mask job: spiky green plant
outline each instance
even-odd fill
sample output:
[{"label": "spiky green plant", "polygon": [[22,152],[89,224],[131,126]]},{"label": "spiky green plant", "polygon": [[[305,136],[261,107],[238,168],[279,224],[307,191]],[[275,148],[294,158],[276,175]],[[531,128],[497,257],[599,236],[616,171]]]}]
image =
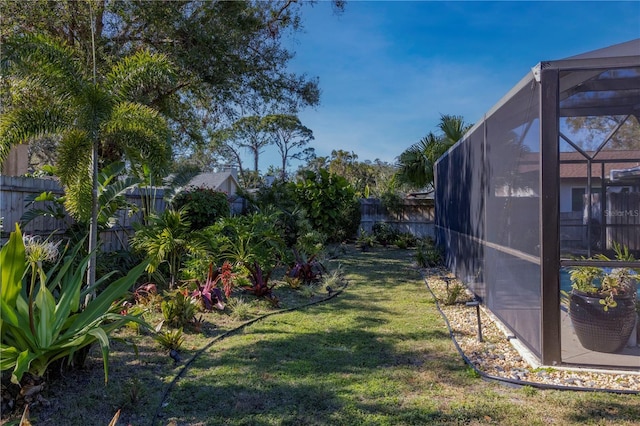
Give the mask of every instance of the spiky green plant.
[{"label": "spiky green plant", "polygon": [[171,350],[179,350],[182,346],[184,342],[183,328],[177,328],[179,329],[164,331],[160,331],[153,337],[163,348]]},{"label": "spiky green plant", "polygon": [[[0,348],[2,352],[0,359],[0,371],[12,370],[11,382],[18,383],[26,372],[42,377],[51,363],[57,360],[70,357],[77,351],[95,342],[101,345],[106,383],[108,377],[109,333],[131,321],[144,322],[137,317],[119,314],[119,308],[113,304],[129,290],[146,267],[146,262],[134,267],[126,276],[111,283],[104,290],[82,308],[80,302],[88,293],[105,284],[110,275],[100,278],[94,287],[81,290],[89,256],[77,260],[80,244],[71,250],[48,271],[43,270],[42,262],[53,255],[50,249],[39,243],[26,250],[20,229],[17,225],[16,230],[11,233],[9,241],[0,251],[0,261],[2,265],[0,311]],[[24,286],[25,275],[29,276],[28,289]],[[30,274],[24,274],[30,268]]]}]

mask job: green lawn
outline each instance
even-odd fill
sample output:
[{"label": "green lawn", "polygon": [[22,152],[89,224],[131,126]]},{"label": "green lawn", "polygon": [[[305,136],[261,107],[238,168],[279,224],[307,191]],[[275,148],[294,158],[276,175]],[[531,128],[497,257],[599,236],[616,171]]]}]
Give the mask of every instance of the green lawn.
[{"label": "green lawn", "polygon": [[349,286],[338,297],[328,302],[298,311],[271,317],[246,328],[243,333],[220,342],[198,358],[166,399],[159,424],[175,424],[306,425],[500,424],[572,424],[640,421],[640,398],[631,396],[566,393],[554,391],[519,390],[485,382],[473,376],[458,356],[453,345],[418,272],[411,267],[411,251],[377,249],[366,253],[353,252],[339,260],[346,274]]},{"label": "green lawn", "polygon": [[120,425],[374,425],[479,424],[521,425],[554,424],[640,424],[640,396],[552,391],[508,387],[478,379],[460,358],[418,271],[411,266],[412,251],[376,248],[368,253],[351,250],[327,266],[335,268],[340,264],[348,281],[347,287],[336,297],[322,303],[264,318],[223,339],[216,341],[194,359],[170,388],[169,384],[182,370],[189,359],[224,331],[240,324],[218,314],[207,318],[220,323],[197,334],[188,334],[182,363],[176,365],[151,342],[149,336],[139,336],[140,357],[136,359],[117,345],[112,358],[113,380],[104,388],[98,359],[94,360],[93,369],[49,384],[46,396],[51,404],[49,408],[32,410],[33,424],[106,424],[117,408],[123,408]]}]

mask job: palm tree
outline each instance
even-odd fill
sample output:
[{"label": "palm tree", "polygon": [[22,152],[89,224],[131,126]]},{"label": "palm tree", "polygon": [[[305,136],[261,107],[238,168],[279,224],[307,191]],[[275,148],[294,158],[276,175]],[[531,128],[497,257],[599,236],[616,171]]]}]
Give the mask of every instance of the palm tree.
[{"label": "palm tree", "polygon": [[136,225],[136,232],[131,241],[132,247],[146,254],[150,260],[147,271],[153,273],[161,263],[167,262],[168,266],[170,279],[169,288],[174,289],[177,284],[181,264],[187,254],[204,254],[204,247],[202,241],[197,238],[191,238],[191,225],[187,218],[186,210],[182,209],[178,210],[168,209],[159,214],[152,213],[149,218],[149,223],[145,225],[140,224]]},{"label": "palm tree", "polygon": [[471,124],[465,124],[463,116],[449,115],[441,115],[440,121],[438,127],[442,133],[449,147],[459,141],[472,126]]},{"label": "palm tree", "polygon": [[399,181],[413,186],[417,188],[424,188],[433,182],[433,173],[430,152],[443,145],[440,141],[431,131],[427,136],[423,138],[417,143],[413,145],[403,152],[398,158],[399,167],[398,174]]},{"label": "palm tree", "polygon": [[[147,164],[160,176],[170,160],[169,129],[166,121],[154,108],[140,102],[143,98],[149,105],[155,100],[154,96],[174,80],[174,72],[166,56],[140,51],[116,63],[103,76],[96,76],[96,65],[89,71],[82,64],[82,55],[75,49],[55,39],[40,35],[25,35],[14,38],[7,43],[2,56],[3,74],[8,76],[9,97],[0,120],[0,162],[6,158],[12,146],[46,136],[58,137],[57,162],[58,177],[66,192],[65,207],[77,221],[91,226],[89,250],[94,251],[97,245],[97,173],[99,162],[108,163],[124,158],[130,165]],[[88,285],[95,281],[95,260],[89,266]]]},{"label": "palm tree", "polygon": [[423,188],[432,189],[434,180],[434,167],[437,160],[453,145],[464,136],[471,126],[464,123],[464,119],[460,116],[450,115],[441,115],[440,121],[438,127],[440,131],[439,136],[430,131],[429,134],[403,152],[398,158],[399,169],[397,175],[400,182],[410,185],[416,188]]}]

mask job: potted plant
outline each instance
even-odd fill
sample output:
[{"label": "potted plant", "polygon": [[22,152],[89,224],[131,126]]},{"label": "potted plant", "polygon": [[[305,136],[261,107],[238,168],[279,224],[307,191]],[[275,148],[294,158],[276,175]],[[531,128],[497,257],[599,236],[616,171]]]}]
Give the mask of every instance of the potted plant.
[{"label": "potted plant", "polygon": [[[636,285],[635,272],[630,268],[613,268],[609,270],[593,266],[578,266],[572,268],[570,272],[572,290],[569,296],[569,315],[578,338],[583,347],[594,351],[612,353],[621,350],[628,342],[636,322]],[[619,245],[614,245],[617,260],[633,260],[626,249],[621,249]],[[605,255],[598,255],[597,260],[609,260]]]}]

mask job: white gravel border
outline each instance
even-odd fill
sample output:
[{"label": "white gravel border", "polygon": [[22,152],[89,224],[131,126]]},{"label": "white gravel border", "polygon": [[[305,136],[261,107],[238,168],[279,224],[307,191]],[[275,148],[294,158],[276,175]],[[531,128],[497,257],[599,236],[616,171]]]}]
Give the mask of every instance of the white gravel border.
[{"label": "white gravel border", "polygon": [[478,341],[478,330],[476,308],[465,306],[465,301],[471,300],[472,295],[466,289],[453,305],[444,304],[447,295],[445,277],[450,287],[463,284],[453,276],[450,271],[444,268],[426,268],[421,270],[428,289],[435,295],[439,308],[449,324],[454,339],[464,356],[477,370],[490,378],[502,379],[511,383],[574,390],[592,390],[619,391],[627,393],[640,392],[640,371],[627,371],[561,367],[541,365],[535,356],[488,310],[481,306],[481,321],[483,342]]}]

